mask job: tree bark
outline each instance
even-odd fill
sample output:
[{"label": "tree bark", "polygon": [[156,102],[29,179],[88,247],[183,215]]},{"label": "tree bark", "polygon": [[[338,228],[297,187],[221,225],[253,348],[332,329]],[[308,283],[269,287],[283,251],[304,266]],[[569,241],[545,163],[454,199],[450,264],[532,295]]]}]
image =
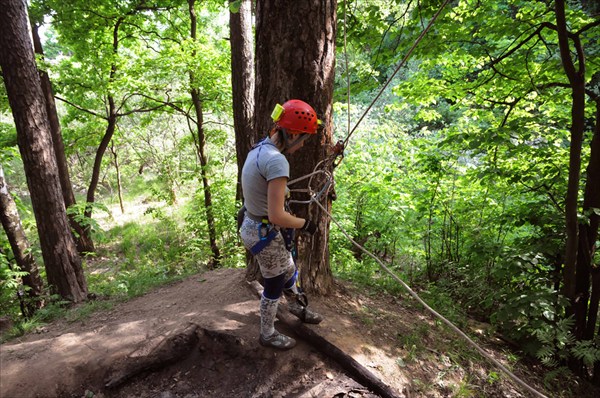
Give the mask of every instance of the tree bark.
[{"label": "tree bark", "polygon": [[563,273],[564,287],[564,293],[571,302],[573,312],[577,301],[576,280],[577,253],[578,243],[578,223],[577,219],[578,205],[578,196],[581,162],[581,152],[583,140],[585,100],[585,62],[579,40],[574,40],[578,58],[578,70],[572,59],[566,20],[564,0],[556,0],[555,4],[557,21],[557,30],[562,63],[570,84],[572,92],[570,157],[569,162],[569,176],[565,206],[567,240],[566,244],[565,265]]},{"label": "tree bark", "polygon": [[242,0],[238,12],[230,12],[230,32],[231,54],[232,82],[233,115],[236,144],[236,153],[238,169],[238,174],[236,190],[236,200],[242,201],[241,178],[241,173],[245,160],[253,142],[257,141],[258,137],[254,128],[254,92],[255,88],[254,71],[254,58],[252,28],[251,0]]},{"label": "tree bark", "polygon": [[30,245],[22,226],[16,204],[9,190],[5,179],[2,165],[0,163],[0,220],[10,244],[16,263],[21,271],[29,273],[22,278],[23,285],[29,287],[26,292],[27,298],[23,315],[28,317],[32,315],[35,311],[43,306],[43,302],[41,298],[43,291],[43,282],[39,274],[38,266],[36,261],[30,250]]},{"label": "tree bark", "polygon": [[[589,272],[588,278],[591,278],[591,294],[589,300],[589,308],[585,307],[588,303],[579,303],[578,311],[588,310],[583,315],[585,321],[587,315],[587,321],[583,335],[584,340],[594,340],[594,333],[600,333],[596,328],[600,304],[600,268],[593,261],[597,249],[596,244],[600,222],[600,216],[595,212],[591,210],[588,224],[580,223],[580,245],[578,253],[582,253],[578,258],[578,263],[585,261],[586,268]],[[584,212],[594,209],[600,209],[600,173],[600,96],[595,98],[596,108],[596,116],[594,132],[590,146],[590,160],[587,169],[587,176],[583,207]],[[592,380],[595,385],[600,385],[600,361],[594,363]],[[596,84],[600,87],[600,71],[596,75],[597,80]]]},{"label": "tree bark", "polygon": [[[217,268],[220,264],[221,256],[217,241],[215,221],[212,205],[212,195],[210,185],[208,178],[208,160],[206,154],[206,139],[203,126],[203,113],[202,102],[199,91],[195,86],[195,77],[192,71],[189,72],[190,88],[190,93],[196,116],[196,135],[195,140],[197,152],[200,163],[201,178],[203,186],[205,211],[209,236],[209,240],[213,256],[211,268]],[[197,33],[197,20],[194,5],[196,0],[188,0],[189,12],[191,24],[190,29],[190,36],[193,41],[196,41]],[[196,52],[191,53],[193,59]]]},{"label": "tree bark", "polygon": [[[332,142],[332,108],[335,54],[336,0],[303,0],[292,2],[280,2],[273,0],[257,1],[256,16],[256,130],[264,136],[273,125],[270,115],[276,103],[282,103],[290,99],[300,99],[310,104],[324,123],[324,128],[319,130],[316,136],[306,141],[304,147],[290,158],[291,180],[312,173],[315,167],[328,156],[328,147]],[[310,219],[318,224],[319,231],[310,238],[300,237],[298,242],[300,281],[305,290],[326,295],[334,284],[329,262],[328,238],[330,219],[315,205],[293,208],[297,216]],[[324,181],[321,177],[313,179],[313,188],[322,188]],[[325,208],[330,212],[331,206],[330,198],[326,198]]]},{"label": "tree bark", "polygon": [[585,326],[578,334],[584,339],[589,340],[593,338],[595,326],[598,314],[598,303],[600,292],[595,291],[590,302],[589,312],[587,307],[590,287],[590,280],[593,274],[597,274],[598,270],[593,267],[593,260],[596,249],[595,244],[598,237],[598,230],[600,218],[592,209],[600,209],[600,173],[600,124],[599,120],[600,114],[600,99],[596,104],[596,124],[590,147],[590,160],[587,167],[585,188],[584,192],[583,209],[584,214],[589,216],[588,222],[580,222],[579,227],[579,245],[577,263],[577,292],[581,293],[583,299],[578,301],[577,310],[584,322],[581,326]]},{"label": "tree bark", "polygon": [[[44,71],[40,70],[40,77],[43,91],[46,102],[46,108],[48,115],[53,145],[57,163],[62,192],[66,208],[76,204],[69,173],[67,161],[65,154],[60,124],[57,112],[51,83],[48,74]],[[78,250],[80,254],[90,253],[95,251],[94,245],[88,231],[76,221],[72,215],[67,215],[71,226],[76,233],[74,236]],[[31,23],[32,33],[35,52],[43,57],[44,55],[42,44],[40,39],[37,24]]]},{"label": "tree bark", "polygon": [[[569,33],[566,20],[564,0],[555,0],[555,8],[557,23],[557,29],[561,60],[572,91],[570,156],[569,163],[569,175],[565,205],[566,223],[566,237],[565,265],[563,270],[564,292],[565,296],[569,299],[570,305],[567,311],[567,316],[574,315],[575,322],[573,330],[577,340],[583,340],[587,324],[587,307],[589,298],[591,262],[589,247],[595,243],[588,241],[590,230],[578,223],[578,201],[581,161],[581,155],[585,125],[585,58],[581,42],[578,36]],[[573,357],[569,359],[569,366],[576,374],[581,375],[584,371],[583,362]],[[573,60],[569,40],[573,42],[577,66]],[[587,191],[588,195],[594,191]]]},{"label": "tree bark", "polygon": [[17,131],[17,141],[22,158],[36,221],[49,284],[51,288],[64,298],[77,302],[85,300],[87,296],[87,288],[80,257],[71,233],[64,204],[43,92],[30,37],[26,2],[18,0],[0,0],[0,64]]}]

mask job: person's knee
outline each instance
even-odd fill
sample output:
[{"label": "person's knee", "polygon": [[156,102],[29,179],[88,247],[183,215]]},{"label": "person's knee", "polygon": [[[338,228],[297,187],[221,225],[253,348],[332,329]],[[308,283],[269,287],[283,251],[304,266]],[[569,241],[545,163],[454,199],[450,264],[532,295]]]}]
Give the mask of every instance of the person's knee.
[{"label": "person's knee", "polygon": [[263,295],[267,298],[272,300],[276,300],[281,296],[283,289],[287,279],[287,273],[284,273],[272,278],[264,278],[264,288]]}]

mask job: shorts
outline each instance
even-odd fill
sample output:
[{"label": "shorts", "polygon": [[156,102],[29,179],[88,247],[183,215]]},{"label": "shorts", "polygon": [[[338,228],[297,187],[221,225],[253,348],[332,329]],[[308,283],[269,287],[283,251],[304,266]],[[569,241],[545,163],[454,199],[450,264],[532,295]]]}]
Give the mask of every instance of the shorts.
[{"label": "shorts", "polygon": [[[259,253],[255,255],[263,278],[273,278],[285,273],[286,275],[285,281],[289,280],[295,273],[295,265],[291,254],[287,249],[282,235],[278,233],[273,240],[262,249]],[[262,222],[255,221],[245,216],[240,231],[240,236],[245,246],[249,251],[260,239],[258,229]]]}]

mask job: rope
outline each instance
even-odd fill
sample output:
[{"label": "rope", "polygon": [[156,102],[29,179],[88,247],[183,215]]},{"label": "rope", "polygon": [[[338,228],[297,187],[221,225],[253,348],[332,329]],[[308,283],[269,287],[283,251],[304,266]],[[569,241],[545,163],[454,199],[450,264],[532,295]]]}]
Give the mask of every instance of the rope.
[{"label": "rope", "polygon": [[[287,185],[292,185],[308,178],[309,182],[306,189],[299,189],[294,191],[301,191],[309,194],[311,200],[305,201],[293,201],[296,203],[310,204],[315,203],[335,224],[349,241],[364,253],[374,259],[384,271],[390,275],[397,282],[416,300],[428,311],[443,322],[452,330],[466,341],[484,357],[497,367],[516,383],[537,397],[542,398],[548,398],[513,373],[501,363],[490,355],[466,334],[446,318],[431,307],[414,291],[376,256],[354,240],[341,225],[332,215],[320,202],[326,192],[328,192],[333,182],[333,176],[330,172],[323,170],[318,170],[318,168],[324,161],[318,163],[312,173],[306,175],[290,181]],[[316,195],[311,187],[312,178],[316,175],[324,174],[327,177],[324,185]]]},{"label": "rope", "polygon": [[377,257],[350,237],[341,225],[327,210],[319,201],[315,195],[310,201],[316,203],[319,207],[336,225],[350,242],[363,252],[375,260],[384,271],[388,273],[391,277],[404,287],[412,297],[416,300],[428,311],[443,322],[473,347],[482,355],[490,361],[514,381],[537,397],[544,398],[549,398],[529,385],[513,373],[497,360],[491,356],[467,335],[451,322],[432,308],[415,292],[403,281],[395,274]]},{"label": "rope", "polygon": [[[299,190],[294,190],[305,192],[311,196],[310,200],[304,201],[293,201],[293,202],[306,204],[315,203],[336,225],[350,242],[363,252],[375,260],[383,270],[406,289],[408,293],[424,307],[428,311],[443,322],[452,330],[465,340],[483,356],[502,371],[511,379],[537,397],[544,398],[549,398],[529,385],[513,373],[501,363],[490,355],[467,335],[451,322],[432,308],[415,292],[403,281],[395,274],[377,257],[350,237],[341,225],[319,201],[325,192],[327,192],[333,181],[333,176],[328,172],[324,170],[316,170],[323,161],[317,165],[312,173],[296,179],[289,182],[288,185],[292,185],[307,178],[310,178],[307,189]],[[445,0],[442,5],[419,36],[395,70],[393,74],[384,85],[349,133],[343,142],[343,146],[346,146],[350,138],[365,117],[401,68],[406,62],[414,50],[431,27],[450,0]],[[313,177],[318,174],[325,174],[327,178],[326,182],[318,194],[314,194],[310,186]],[[346,2],[344,2],[344,49],[346,52]],[[350,88],[348,83],[348,129],[350,125]],[[349,80],[348,64],[346,55],[346,68]]]},{"label": "rope", "polygon": [[350,93],[351,89],[350,82],[350,73],[348,60],[347,45],[347,0],[344,0],[343,10],[344,22],[344,31],[343,42],[345,65],[346,71],[347,77],[346,75],[347,93],[347,134],[350,134],[351,119],[350,114]]},{"label": "rope", "polygon": [[349,140],[352,135],[356,130],[358,126],[366,116],[373,106],[383,93],[384,91],[391,82],[398,72],[404,65],[414,50],[431,27],[450,0],[445,0],[444,2],[414,43],[395,70],[391,77],[387,81],[373,100],[362,115],[349,133],[344,141],[344,147],[346,146]]}]

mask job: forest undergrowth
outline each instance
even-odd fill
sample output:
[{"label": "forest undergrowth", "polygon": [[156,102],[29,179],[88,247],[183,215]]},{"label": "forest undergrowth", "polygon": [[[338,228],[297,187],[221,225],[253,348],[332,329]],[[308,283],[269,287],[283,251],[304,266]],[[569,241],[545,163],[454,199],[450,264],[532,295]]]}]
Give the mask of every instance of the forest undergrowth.
[{"label": "forest undergrowth", "polygon": [[[99,218],[99,241],[97,254],[86,259],[86,270],[93,301],[71,308],[62,301],[51,301],[31,319],[14,318],[12,328],[3,331],[2,340],[9,343],[22,336],[43,331],[54,322],[65,322],[69,324],[84,323],[98,313],[109,311],[123,303],[144,295],[159,288],[207,271],[207,264],[201,262],[202,254],[190,257],[186,239],[181,227],[181,215],[171,206],[147,200],[128,204],[126,213],[121,214],[117,206],[110,206]],[[386,339],[393,338],[401,348],[393,366],[406,371],[417,365],[442,359],[449,362],[446,372],[450,372],[453,386],[441,388],[454,397],[476,396],[482,376],[477,376],[479,383],[472,380],[467,374],[477,368],[484,373],[491,390],[502,390],[509,383],[503,375],[437,319],[432,319],[405,331],[408,319],[401,319],[396,323],[389,323],[390,319],[396,318],[404,311],[421,313],[420,317],[429,317],[417,303],[411,300],[402,287],[382,272],[365,263],[354,272],[342,264],[332,264],[336,278],[340,284],[351,284],[363,297],[361,306],[354,315],[369,335],[374,334]],[[442,288],[421,283],[416,275],[408,273],[407,280],[428,304],[439,311],[461,329],[475,335],[478,341],[497,352],[510,367],[523,370],[542,387],[558,393],[552,396],[574,397],[573,393],[581,390],[577,380],[563,368],[552,370],[538,364],[515,346],[507,343],[491,324],[473,319],[466,310]],[[423,392],[439,390],[445,382],[436,387],[423,379],[415,378],[411,390]],[[393,316],[389,306],[389,302],[402,304],[400,313]],[[232,268],[243,268],[244,264],[238,264]]]}]

